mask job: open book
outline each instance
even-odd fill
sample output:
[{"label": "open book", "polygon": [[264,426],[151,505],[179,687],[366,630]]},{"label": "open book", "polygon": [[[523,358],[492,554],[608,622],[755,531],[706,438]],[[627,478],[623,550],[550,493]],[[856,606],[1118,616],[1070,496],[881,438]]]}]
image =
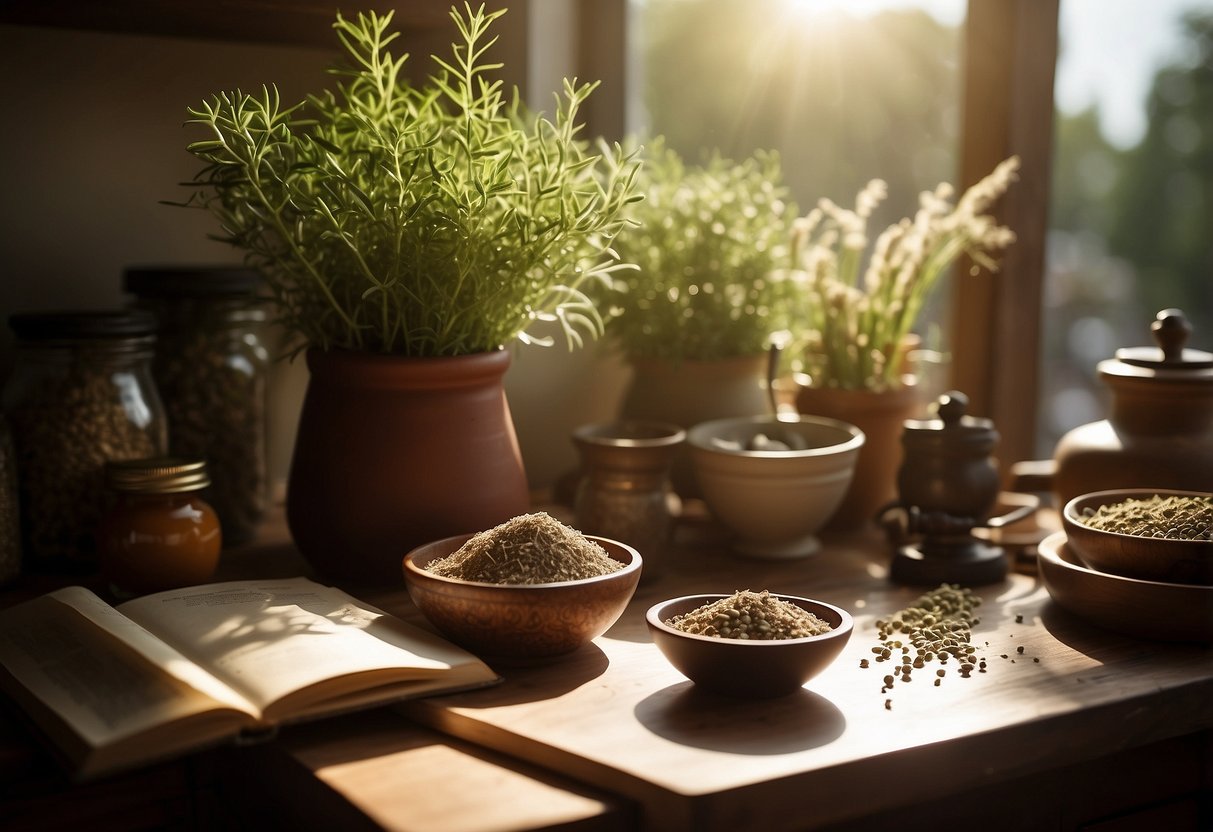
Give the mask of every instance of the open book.
[{"label": "open book", "polygon": [[406,698],[491,684],[499,677],[478,658],[428,632],[366,605],[336,589],[297,578],[211,584],[149,595],[112,607],[83,587],[68,587],[0,611],[0,687],[9,692],[51,739],[77,777],[83,779],[189,751],[202,746],[269,730],[281,723],[318,717]]}]

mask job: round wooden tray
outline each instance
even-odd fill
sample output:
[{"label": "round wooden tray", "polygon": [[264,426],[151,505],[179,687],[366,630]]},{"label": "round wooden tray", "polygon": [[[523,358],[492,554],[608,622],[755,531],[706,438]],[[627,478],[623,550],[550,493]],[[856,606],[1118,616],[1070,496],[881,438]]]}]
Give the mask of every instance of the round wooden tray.
[{"label": "round wooden tray", "polygon": [[1101,627],[1132,636],[1168,641],[1213,642],[1213,586],[1166,583],[1124,577],[1094,570],[1084,565],[1067,544],[1065,532],[1054,532],[1039,544],[1039,571],[1052,598],[1069,611]]}]

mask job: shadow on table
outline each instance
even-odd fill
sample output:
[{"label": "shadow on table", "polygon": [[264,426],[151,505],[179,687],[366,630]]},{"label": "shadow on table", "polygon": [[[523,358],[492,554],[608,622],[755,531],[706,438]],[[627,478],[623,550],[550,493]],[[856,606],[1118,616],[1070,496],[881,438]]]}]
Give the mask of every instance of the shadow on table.
[{"label": "shadow on table", "polygon": [[741,700],[715,695],[698,689],[688,681],[659,690],[639,702],[633,710],[637,720],[654,734],[684,745],[732,753],[752,755],[774,755],[798,752],[828,744],[843,734],[846,721],[841,711],[827,699],[803,688],[788,696],[767,700]]}]

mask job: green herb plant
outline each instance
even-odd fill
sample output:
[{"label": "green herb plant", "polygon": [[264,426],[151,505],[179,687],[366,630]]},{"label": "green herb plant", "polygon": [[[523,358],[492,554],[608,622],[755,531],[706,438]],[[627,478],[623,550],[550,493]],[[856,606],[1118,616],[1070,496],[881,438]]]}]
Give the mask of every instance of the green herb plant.
[{"label": "green herb plant", "polygon": [[604,301],[609,311],[608,331],[629,358],[710,360],[761,354],[768,348],[772,334],[786,327],[790,290],[787,284],[771,276],[787,263],[791,225],[797,213],[784,184],[778,155],[761,151],[737,164],[715,153],[700,165],[689,164],[659,138],[648,147],[637,181],[646,199],[632,207],[630,215],[640,225],[616,241],[620,256],[640,269],[615,272]]},{"label": "green herb plant", "polygon": [[208,208],[221,222],[221,239],[245,250],[247,263],[261,270],[286,329],[308,346],[416,356],[460,355],[492,350],[520,337],[538,320],[558,320],[570,347],[602,332],[603,320],[585,289],[623,266],[610,244],[627,222],[624,209],[634,199],[637,163],[617,145],[592,152],[590,143],[579,138],[578,110],[597,85],[566,80],[552,119],[525,110],[516,91],[508,101],[486,55],[496,40],[488,30],[503,12],[465,7],[449,13],[460,33],[448,60],[433,56],[435,71],[423,87],[409,83],[402,72],[408,55],[394,56],[387,48],[399,33],[389,31],[392,14],[365,13],[349,20],[338,14],[334,27],[350,65],[333,69],[336,87],[284,107],[275,88],[266,86],[258,96],[223,91],[190,111],[189,123],[207,128],[209,136],[187,147],[203,164],[184,204]]}]

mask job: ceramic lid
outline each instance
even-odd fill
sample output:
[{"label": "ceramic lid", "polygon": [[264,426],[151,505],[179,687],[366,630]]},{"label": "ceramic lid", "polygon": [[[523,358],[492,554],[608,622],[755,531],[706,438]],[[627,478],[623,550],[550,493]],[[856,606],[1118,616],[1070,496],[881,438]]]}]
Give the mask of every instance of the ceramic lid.
[{"label": "ceramic lid", "polygon": [[1162,370],[1170,380],[1180,377],[1195,381],[1213,381],[1213,353],[1184,347],[1192,332],[1192,327],[1180,309],[1163,309],[1150,326],[1157,347],[1134,347],[1117,349],[1116,358],[1099,363],[1100,373],[1119,376],[1152,377]]},{"label": "ceramic lid", "polygon": [[939,418],[924,420],[909,419],[904,422],[903,442],[908,446],[917,443],[929,443],[945,445],[968,446],[973,444],[992,445],[998,441],[998,434],[991,420],[966,415],[969,402],[966,395],[958,391],[950,391],[941,395],[933,407]]}]

